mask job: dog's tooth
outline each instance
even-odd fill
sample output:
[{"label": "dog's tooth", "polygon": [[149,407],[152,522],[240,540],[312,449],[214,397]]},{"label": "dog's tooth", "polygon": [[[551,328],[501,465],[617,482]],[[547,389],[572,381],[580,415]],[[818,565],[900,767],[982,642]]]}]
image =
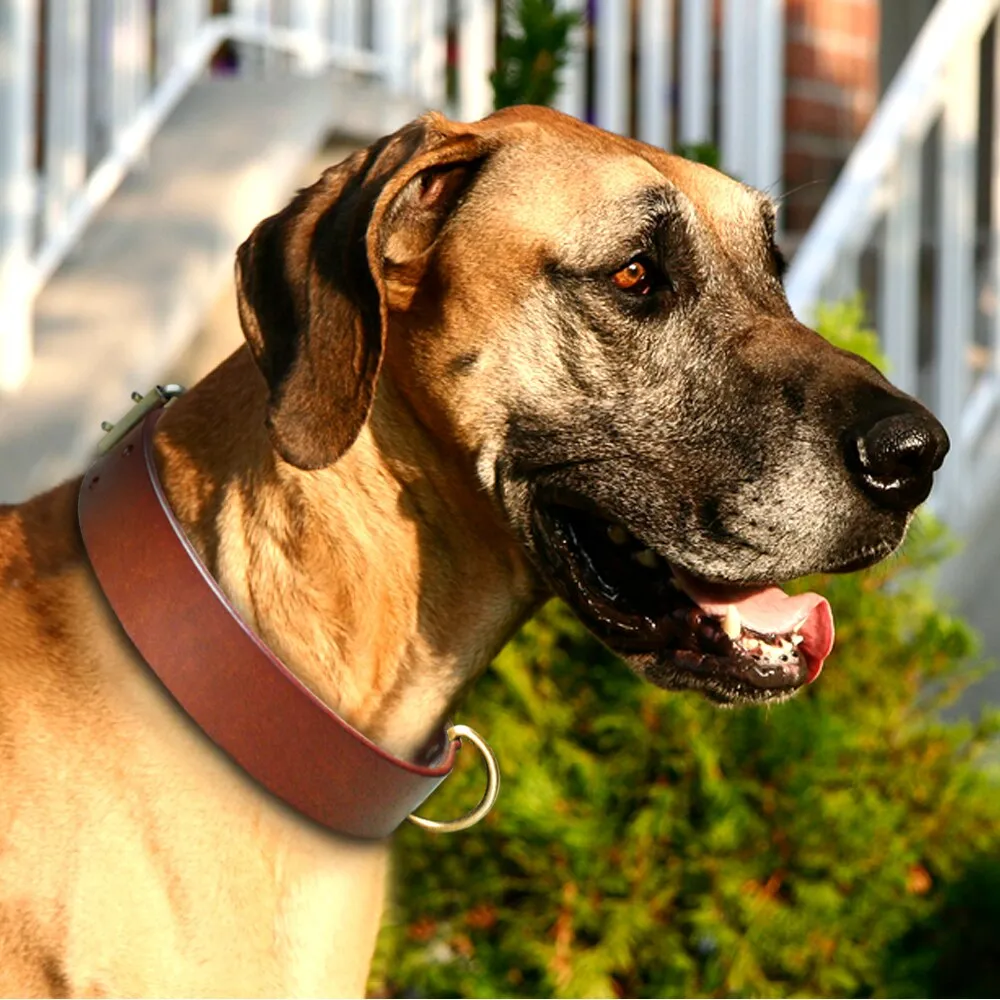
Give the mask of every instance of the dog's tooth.
[{"label": "dog's tooth", "polygon": [[729,604],[721,620],[722,629],[728,637],[732,640],[738,639],[742,631],[742,625],[740,613],[734,605]]},{"label": "dog's tooth", "polygon": [[619,525],[615,524],[609,524],[607,528],[607,534],[610,540],[616,545],[625,545],[628,541],[630,536],[626,529]]},{"label": "dog's tooth", "polygon": [[653,569],[658,568],[659,560],[656,554],[650,548],[646,548],[634,554],[633,558],[646,568]]}]

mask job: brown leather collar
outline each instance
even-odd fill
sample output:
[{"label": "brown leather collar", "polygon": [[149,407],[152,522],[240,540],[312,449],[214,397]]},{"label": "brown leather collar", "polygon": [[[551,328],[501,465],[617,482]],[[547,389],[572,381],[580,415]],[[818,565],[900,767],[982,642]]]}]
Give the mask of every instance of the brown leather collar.
[{"label": "brown leather collar", "polygon": [[387,837],[450,773],[459,744],[441,731],[417,764],[404,761],[379,748],[316,698],[249,629],[204,566],[168,505],[155,465],[152,434],[167,399],[157,389],[140,420],[123,435],[108,434],[113,444],[88,470],[81,485],[78,507],[80,527],[93,569],[108,601],[132,642],[167,690],[210,739],[267,790],[299,812],[335,832],[369,840]]}]

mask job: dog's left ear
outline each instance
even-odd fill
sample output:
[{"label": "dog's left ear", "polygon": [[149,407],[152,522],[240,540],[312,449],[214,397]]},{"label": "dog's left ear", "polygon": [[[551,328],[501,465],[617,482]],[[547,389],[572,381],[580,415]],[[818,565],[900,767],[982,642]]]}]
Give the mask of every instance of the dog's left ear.
[{"label": "dog's left ear", "polygon": [[488,136],[429,115],[325,172],[317,183],[302,191],[284,210],[260,223],[237,253],[236,280],[240,320],[251,351],[269,386],[268,425],[274,447],[285,460],[305,470],[329,466],[353,444],[370,410],[383,354],[389,315],[386,274],[391,272],[393,287],[414,287],[422,274],[431,249],[494,143]]}]

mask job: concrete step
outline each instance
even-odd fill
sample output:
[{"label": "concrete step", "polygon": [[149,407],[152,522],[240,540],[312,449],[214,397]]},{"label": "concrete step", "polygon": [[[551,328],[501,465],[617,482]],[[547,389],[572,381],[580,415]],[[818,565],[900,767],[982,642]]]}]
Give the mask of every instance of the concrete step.
[{"label": "concrete step", "polygon": [[332,131],[352,138],[339,145],[341,155],[390,131],[419,114],[420,107],[390,97],[380,86],[340,73],[328,73],[313,79],[287,75],[259,82],[228,78],[204,80],[188,93],[152,143],[145,168],[134,171],[90,225],[76,248],[42,291],[36,307],[36,360],[25,386],[16,393],[0,397],[0,503],[21,500],[81,470],[100,434],[100,421],[117,417],[128,408],[129,393],[161,381],[204,324],[205,315],[231,281],[234,250],[258,221],[284,204],[293,190],[319,173],[312,158]]}]

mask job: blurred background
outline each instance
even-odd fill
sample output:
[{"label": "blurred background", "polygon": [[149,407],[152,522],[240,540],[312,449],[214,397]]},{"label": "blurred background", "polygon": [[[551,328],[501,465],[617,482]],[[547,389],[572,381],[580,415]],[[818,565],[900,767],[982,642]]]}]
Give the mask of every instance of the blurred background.
[{"label": "blurred background", "polygon": [[[1000,413],[1000,0],[0,0],[0,502],[18,501],[81,469],[102,422],[126,410],[131,390],[197,379],[241,342],[231,284],[233,252],[252,227],[327,166],[431,107],[470,121],[505,103],[547,103],[601,126],[704,160],[766,191],[781,203],[779,240],[791,262],[786,284],[794,310],[835,342],[865,354],[936,410],[954,447],[906,551],[886,568],[820,582],[838,610],[838,650],[821,682],[788,707],[727,713],[640,686],[554,604],[517,639],[474,695],[467,712],[496,745],[506,772],[502,802],[483,829],[450,842],[404,832],[397,893],[371,986],[381,996],[785,996],[994,996],[1000,979],[1000,812],[996,744],[1000,678],[987,659],[1000,651]],[[441,793],[440,812],[462,812],[479,779],[463,772]]]}]

